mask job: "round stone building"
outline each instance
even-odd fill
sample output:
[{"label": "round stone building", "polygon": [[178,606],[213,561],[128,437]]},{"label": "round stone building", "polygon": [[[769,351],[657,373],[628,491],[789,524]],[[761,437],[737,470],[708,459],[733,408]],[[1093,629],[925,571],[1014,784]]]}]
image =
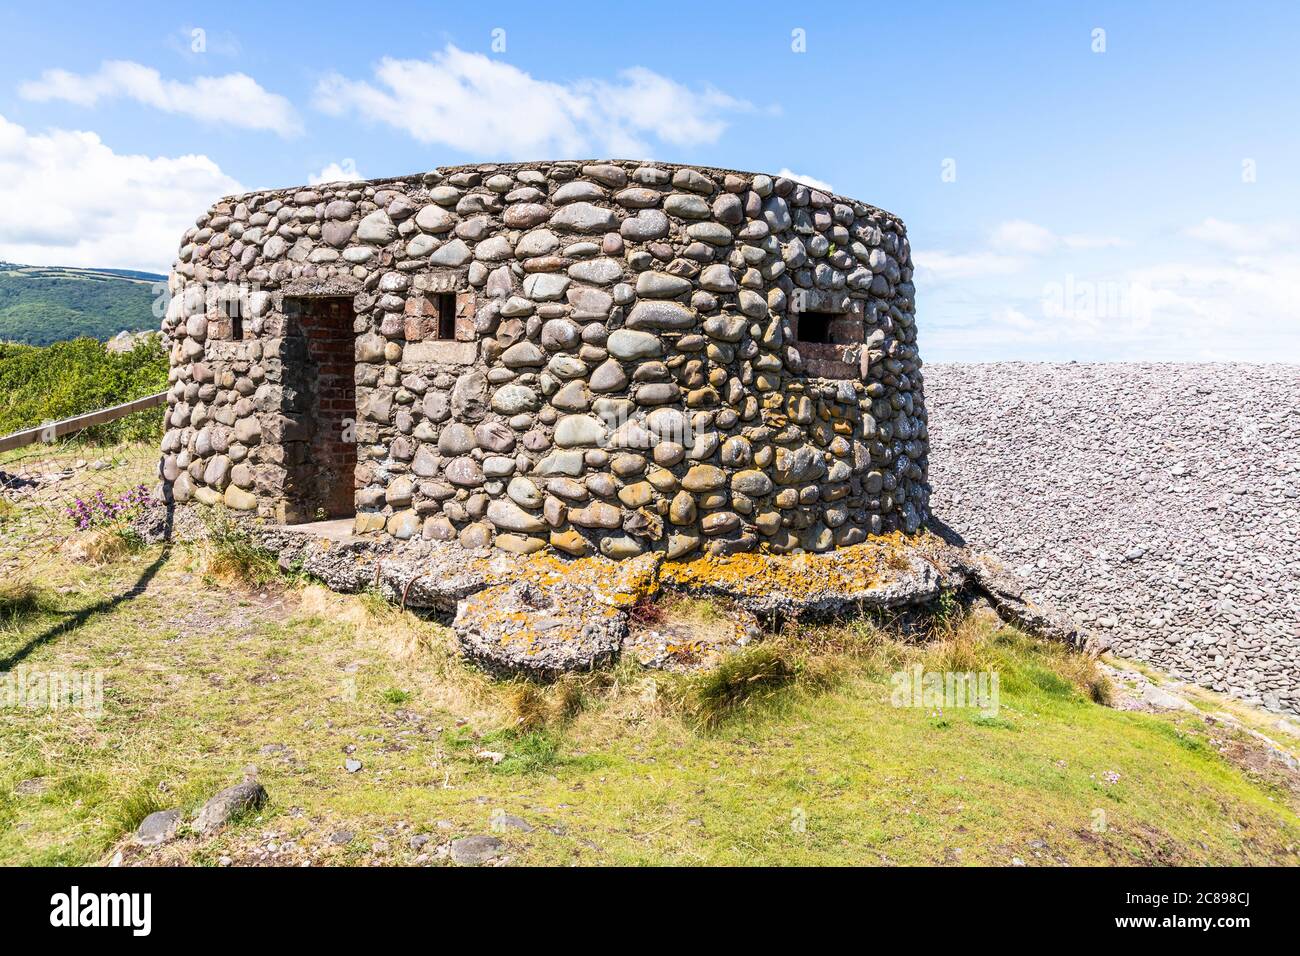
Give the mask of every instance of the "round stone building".
[{"label": "round stone building", "polygon": [[174,501],[219,504],[282,525],[351,518],[354,534],[445,541],[522,553],[543,549],[620,558],[658,550],[670,557],[751,550],[820,551],[856,544],[872,534],[917,530],[927,515],[927,431],[909,244],[902,221],[877,208],[780,177],[660,163],[560,161],[452,167],[406,177],[252,193],[217,202],[186,234],[170,279],[172,298],[163,326],[171,351],[170,393],[160,472]]}]

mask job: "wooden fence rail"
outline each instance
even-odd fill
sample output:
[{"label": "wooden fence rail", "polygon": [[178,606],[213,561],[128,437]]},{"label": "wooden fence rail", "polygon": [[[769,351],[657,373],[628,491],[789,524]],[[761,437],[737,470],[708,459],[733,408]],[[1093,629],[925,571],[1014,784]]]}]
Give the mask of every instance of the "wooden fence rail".
[{"label": "wooden fence rail", "polygon": [[95,425],[106,424],[136,412],[165,404],[168,392],[164,391],[121,404],[16,432],[0,438],[0,453],[40,442],[52,442],[58,438]]}]

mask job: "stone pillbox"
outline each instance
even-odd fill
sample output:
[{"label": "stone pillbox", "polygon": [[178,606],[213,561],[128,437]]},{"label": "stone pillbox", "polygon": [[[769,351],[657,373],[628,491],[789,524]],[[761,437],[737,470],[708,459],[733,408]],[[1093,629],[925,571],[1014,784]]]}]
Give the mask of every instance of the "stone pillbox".
[{"label": "stone pillbox", "polygon": [[281,524],[350,517],[356,534],[449,541],[522,553],[546,549],[621,558],[658,550],[671,559],[698,553],[825,551],[893,531],[916,532],[926,517],[928,440],[909,245],[904,226],[891,213],[784,178],[706,168],[612,160],[461,166],[395,179],[253,193],[220,201],[187,231],[170,278],[172,298],[162,326],[170,347],[170,390],[160,473],[174,501],[220,505]]}]

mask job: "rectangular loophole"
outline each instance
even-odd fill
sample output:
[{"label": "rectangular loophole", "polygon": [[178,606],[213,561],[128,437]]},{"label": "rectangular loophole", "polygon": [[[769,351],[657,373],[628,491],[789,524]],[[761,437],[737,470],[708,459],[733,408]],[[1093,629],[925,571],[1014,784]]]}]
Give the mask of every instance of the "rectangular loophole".
[{"label": "rectangular loophole", "polygon": [[230,332],[230,339],[237,341],[242,340],[244,336],[242,308],[242,299],[237,297],[224,300],[222,304],[229,324]]},{"label": "rectangular loophole", "polygon": [[799,313],[797,327],[797,341],[809,343],[832,343],[832,322],[841,317],[837,314],[813,312]]},{"label": "rectangular loophole", "polygon": [[436,336],[439,340],[449,341],[456,339],[456,294],[451,292],[444,292],[436,294],[437,327]]},{"label": "rectangular loophole", "polygon": [[859,310],[851,308],[847,310],[800,311],[793,317],[795,336],[806,371],[810,376],[828,379],[853,379],[859,376],[859,359],[855,349],[863,343],[863,319]]}]

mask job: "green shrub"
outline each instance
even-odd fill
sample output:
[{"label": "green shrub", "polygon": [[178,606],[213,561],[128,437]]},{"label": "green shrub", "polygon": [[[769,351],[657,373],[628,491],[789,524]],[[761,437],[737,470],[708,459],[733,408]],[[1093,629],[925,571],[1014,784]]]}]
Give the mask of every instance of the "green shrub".
[{"label": "green shrub", "polygon": [[[0,343],[0,435],[107,407],[159,392],[167,387],[168,360],[158,337],[141,341],[130,352],[109,353],[101,342],[85,337],[44,347]],[[77,439],[100,444],[156,440],[160,436],[164,410],[160,408],[139,412],[113,422],[88,428],[79,434]]]}]

